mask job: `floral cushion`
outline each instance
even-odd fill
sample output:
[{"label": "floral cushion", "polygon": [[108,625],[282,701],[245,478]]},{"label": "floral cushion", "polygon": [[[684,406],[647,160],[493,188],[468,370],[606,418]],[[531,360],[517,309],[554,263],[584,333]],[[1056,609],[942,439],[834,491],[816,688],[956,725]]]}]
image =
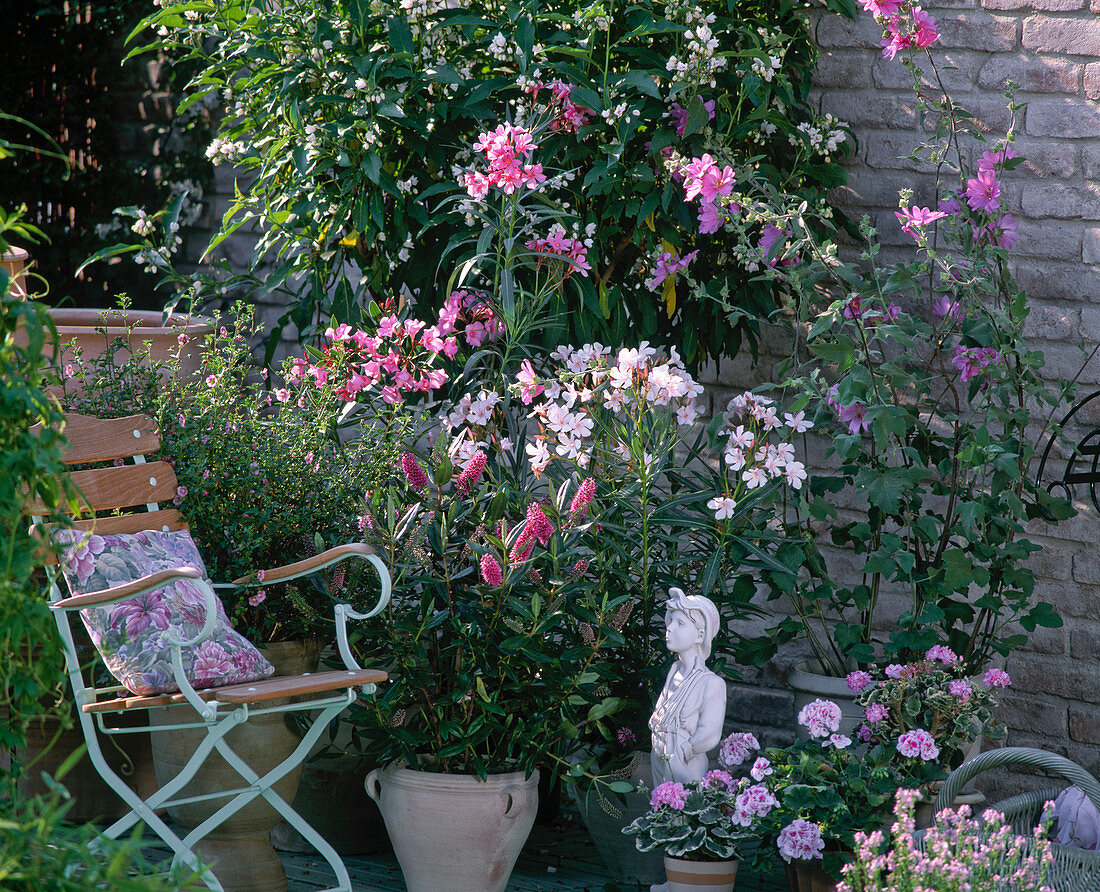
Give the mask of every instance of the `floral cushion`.
[{"label": "floral cushion", "polygon": [[[130,691],[141,696],[178,691],[171,664],[171,650],[164,637],[169,634],[188,639],[195,637],[204,625],[204,595],[193,581],[184,579],[126,601],[80,611],[84,624],[109,671]],[[55,534],[66,549],[60,565],[72,594],[91,593],[132,581],[157,571],[189,565],[206,575],[205,566],[188,531],[156,531],[102,536],[74,530],[60,530]],[[274,668],[249,641],[232,629],[222,603],[216,600],[217,618],[212,635],[199,645],[183,651],[184,674],[197,689],[252,681],[272,675]]]}]

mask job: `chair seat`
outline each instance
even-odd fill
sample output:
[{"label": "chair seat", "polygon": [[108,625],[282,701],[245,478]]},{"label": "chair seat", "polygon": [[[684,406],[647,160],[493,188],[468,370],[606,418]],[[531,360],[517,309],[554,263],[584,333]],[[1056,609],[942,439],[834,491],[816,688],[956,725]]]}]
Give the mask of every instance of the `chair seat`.
[{"label": "chair seat", "polygon": [[[198,695],[204,700],[236,705],[263,702],[290,696],[304,695],[379,683],[388,679],[385,672],[373,669],[335,670],[291,676],[274,677],[253,682],[199,690]],[[113,712],[134,709],[145,709],[187,702],[182,692],[158,695],[135,695],[85,704],[82,709],[87,713]]]}]

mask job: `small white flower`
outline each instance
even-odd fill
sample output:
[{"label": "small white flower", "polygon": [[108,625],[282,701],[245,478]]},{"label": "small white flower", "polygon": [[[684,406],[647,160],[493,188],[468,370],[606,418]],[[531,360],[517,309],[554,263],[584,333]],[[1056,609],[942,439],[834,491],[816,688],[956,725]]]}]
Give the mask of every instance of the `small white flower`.
[{"label": "small white flower", "polygon": [[717,520],[724,520],[732,517],[737,505],[735,500],[727,496],[717,496],[707,501],[707,506],[713,511]]}]

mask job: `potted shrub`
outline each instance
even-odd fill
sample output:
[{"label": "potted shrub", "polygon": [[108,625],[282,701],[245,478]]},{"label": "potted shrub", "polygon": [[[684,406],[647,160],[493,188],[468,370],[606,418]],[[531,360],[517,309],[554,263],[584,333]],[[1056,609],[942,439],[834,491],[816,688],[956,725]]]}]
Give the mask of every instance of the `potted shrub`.
[{"label": "potted shrub", "polygon": [[732,892],[736,877],[741,841],[755,837],[755,822],[776,803],[771,797],[743,778],[739,783],[725,770],[718,769],[708,772],[701,781],[684,784],[668,780],[655,788],[650,797],[650,811],[636,818],[623,832],[636,837],[636,845],[640,851],[662,850],[670,892]]}]

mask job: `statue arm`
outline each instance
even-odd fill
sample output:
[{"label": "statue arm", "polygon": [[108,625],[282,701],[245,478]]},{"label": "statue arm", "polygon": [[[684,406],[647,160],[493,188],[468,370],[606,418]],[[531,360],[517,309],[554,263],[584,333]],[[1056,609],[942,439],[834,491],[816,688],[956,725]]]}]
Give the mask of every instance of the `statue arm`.
[{"label": "statue arm", "polygon": [[692,754],[707,754],[719,744],[724,724],[726,707],[726,684],[719,676],[713,675],[707,681],[699,715],[698,724],[688,743]]}]

